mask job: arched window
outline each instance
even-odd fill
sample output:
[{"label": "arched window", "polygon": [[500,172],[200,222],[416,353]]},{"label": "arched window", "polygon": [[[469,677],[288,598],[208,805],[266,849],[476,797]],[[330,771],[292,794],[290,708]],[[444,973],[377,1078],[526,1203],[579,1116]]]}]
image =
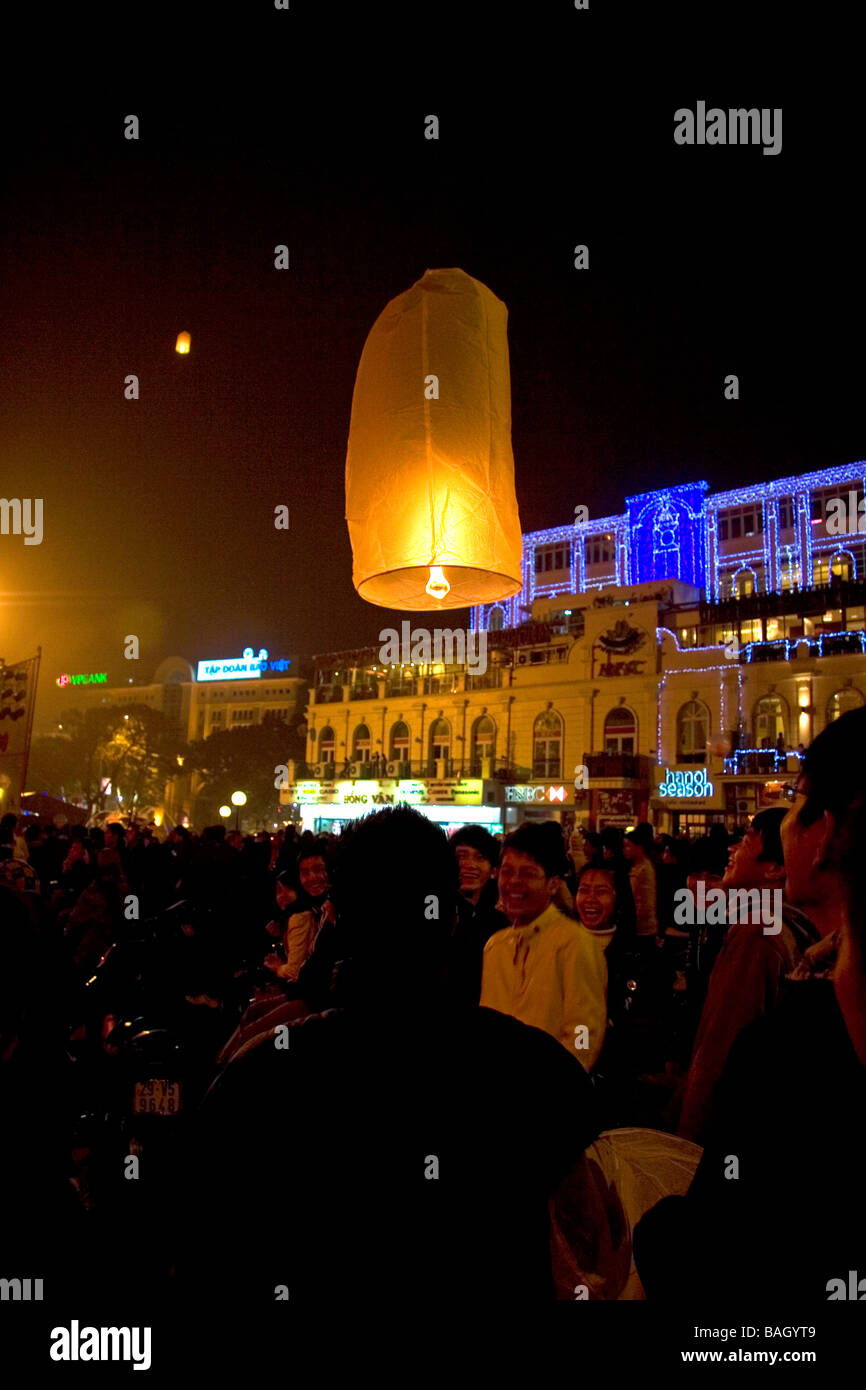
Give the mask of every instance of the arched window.
[{"label": "arched window", "polygon": [[612,754],[631,754],[635,753],[636,735],[636,721],[633,712],[625,707],[619,707],[610,711],[605,718],[604,729],[604,752]]},{"label": "arched window", "polygon": [[533,778],[557,778],[561,777],[563,728],[561,716],[554,711],[549,710],[536,717],[533,734]]},{"label": "arched window", "polygon": [[329,726],[325,726],[320,732],[318,738],[318,758],[324,764],[333,764],[335,760],[335,737],[333,728]]},{"label": "arched window", "polygon": [[444,761],[446,766],[446,775],[448,775],[449,764],[451,751],[451,730],[449,722],[443,718],[439,718],[432,723],[430,731],[430,759],[433,764],[439,761]]},{"label": "arched window", "polygon": [[754,718],[754,735],[755,747],[759,749],[775,747],[780,734],[787,743],[787,705],[781,696],[774,694],[762,697],[755,705]]},{"label": "arched window", "polygon": [[370,756],[371,740],[369,728],[366,724],[360,724],[354,731],[352,743],[352,761],[356,762],[365,763],[369,761]]},{"label": "arched window", "polygon": [[831,579],[846,581],[854,579],[856,575],[856,568],[853,555],[847,551],[840,551],[833,555],[830,568]]},{"label": "arched window", "polygon": [[864,696],[858,689],[851,687],[846,687],[831,695],[827,708],[827,722],[833,722],[850,710],[862,707],[864,703]]},{"label": "arched window", "polygon": [[490,610],[488,616],[488,631],[499,631],[503,629],[504,623],[504,612],[502,608],[497,606]]},{"label": "arched window", "polygon": [[490,716],[484,715],[474,722],[471,733],[471,757],[472,771],[471,775],[480,777],[482,760],[488,758],[492,760],[495,754],[495,724]]},{"label": "arched window", "polygon": [[734,597],[741,598],[755,593],[757,585],[755,572],[751,568],[744,567],[734,574],[732,588]]},{"label": "arched window", "polygon": [[390,760],[408,762],[410,761],[410,737],[408,725],[403,721],[397,721],[392,727],[390,732],[389,755]]},{"label": "arched window", "polygon": [[677,763],[706,763],[706,748],[709,731],[709,711],[703,703],[693,700],[681,706],[677,716]]}]

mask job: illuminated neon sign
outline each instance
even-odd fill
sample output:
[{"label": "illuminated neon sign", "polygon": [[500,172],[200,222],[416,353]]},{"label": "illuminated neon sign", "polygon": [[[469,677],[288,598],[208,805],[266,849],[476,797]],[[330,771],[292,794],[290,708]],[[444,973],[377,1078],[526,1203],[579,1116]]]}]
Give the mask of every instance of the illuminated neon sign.
[{"label": "illuminated neon sign", "polygon": [[525,784],[519,785],[505,786],[505,801],[518,803],[547,801],[551,803],[558,801],[565,802],[568,797],[565,786],[547,787],[538,785]]},{"label": "illuminated neon sign", "polygon": [[269,670],[283,672],[290,666],[290,659],[268,660],[268,651],[262,648],[255,657],[252,648],[245,648],[240,658],[200,660],[197,667],[197,680],[201,682],[225,679],[260,679],[263,673]]},{"label": "illuminated neon sign", "polygon": [[708,797],[714,795],[714,785],[708,781],[706,768],[683,771],[665,768],[666,778],[658,787],[658,796],[691,799]]},{"label": "illuminated neon sign", "polygon": [[68,685],[103,684],[107,683],[107,673],[103,672],[102,673],[62,674],[56,678],[56,684],[60,687],[64,687]]}]

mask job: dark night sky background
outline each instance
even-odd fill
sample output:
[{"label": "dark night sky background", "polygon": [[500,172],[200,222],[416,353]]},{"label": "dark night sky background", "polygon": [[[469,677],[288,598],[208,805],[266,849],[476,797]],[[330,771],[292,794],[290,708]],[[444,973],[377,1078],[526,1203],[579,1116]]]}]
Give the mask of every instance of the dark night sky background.
[{"label": "dark night sky background", "polygon": [[[566,523],[580,501],[596,516],[623,510],[626,494],[704,477],[713,490],[863,458],[862,119],[854,108],[819,100],[806,80],[779,86],[780,61],[752,74],[710,75],[697,48],[693,62],[639,63],[650,29],[633,31],[627,72],[612,6],[582,16],[562,5],[528,12],[508,32],[508,60],[484,68],[478,53],[434,37],[422,70],[385,60],[374,39],[349,81],[328,50],[329,19],[294,7],[288,16],[259,9],[212,80],[148,72],[106,85],[80,83],[33,106],[6,98],[1,172],[0,495],[44,498],[44,544],[0,536],[0,654],[13,661],[44,647],[37,727],[65,706],[53,680],[59,672],[107,670],[113,683],[134,672],[121,656],[124,633],[141,636],[140,680],[166,656],[230,657],[247,644],[294,658],[369,642],[400,616],[364,603],[354,592],[344,508],[344,463],[354,376],[366,335],[383,306],[431,267],[459,266],[488,285],[509,307],[514,450],[522,529]],[[769,158],[755,148],[680,148],[673,143],[673,112],[702,98],[712,105],[784,107],[783,153]],[[273,507],[284,501],[292,510],[289,533],[273,529]],[[133,111],[142,121],[138,143],[123,140],[123,117]],[[438,143],[424,140],[424,116],[435,111],[442,125]],[[725,373],[739,374],[741,400],[724,401]],[[590,246],[590,271],[572,268],[576,242]],[[273,269],[273,247],[288,243],[292,269]],[[126,374],[140,376],[141,400],[124,400]],[[173,351],[182,328],[193,336],[189,358]]]}]

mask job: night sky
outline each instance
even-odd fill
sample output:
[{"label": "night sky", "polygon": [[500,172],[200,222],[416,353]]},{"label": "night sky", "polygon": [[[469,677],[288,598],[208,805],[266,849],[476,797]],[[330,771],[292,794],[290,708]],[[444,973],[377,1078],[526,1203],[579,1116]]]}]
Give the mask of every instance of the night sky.
[{"label": "night sky", "polygon": [[[582,501],[593,517],[623,510],[628,493],[704,478],[714,490],[863,458],[862,122],[851,107],[819,101],[807,81],[777,85],[778,63],[753,78],[709,76],[702,62],[624,67],[612,45],[618,17],[595,4],[591,16],[557,6],[508,30],[509,61],[491,66],[435,31],[423,69],[372,53],[351,75],[328,61],[328,14],[258,12],[238,40],[237,63],[212,76],[88,84],[32,107],[8,99],[3,111],[0,444],[3,497],[44,498],[43,545],[0,535],[0,654],[11,662],[43,647],[37,729],[72,699],[53,684],[57,673],[108,670],[110,682],[148,678],[164,656],[231,657],[247,645],[295,658],[370,642],[401,616],[364,603],[354,592],[344,506],[344,466],[354,376],[366,336],[382,307],[430,268],[458,266],[485,283],[509,308],[514,453],[522,529],[565,524]],[[674,110],[707,105],[783,107],[783,151],[674,145]],[[142,639],[139,664],[122,660],[122,638],[133,631]],[[724,400],[724,375],[739,374],[741,400]],[[291,269],[273,269],[275,244],[289,244]],[[289,533],[273,529],[276,504],[290,506]],[[590,270],[573,269],[575,244],[589,245]],[[140,140],[122,138],[126,114],[139,115]],[[124,400],[124,377],[139,375],[141,399]],[[440,117],[439,142],[424,140],[426,114]],[[173,351],[180,330],[191,332],[191,356]],[[247,59],[266,50],[268,81]]]}]

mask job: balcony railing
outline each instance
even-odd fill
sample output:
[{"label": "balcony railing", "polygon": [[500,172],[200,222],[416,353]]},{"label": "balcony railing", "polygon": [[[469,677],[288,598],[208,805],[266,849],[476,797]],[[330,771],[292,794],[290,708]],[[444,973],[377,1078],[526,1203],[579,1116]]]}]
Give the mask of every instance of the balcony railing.
[{"label": "balcony railing", "polygon": [[798,752],[781,752],[774,748],[769,749],[738,749],[724,760],[724,773],[736,775],[784,775],[794,777],[798,775],[803,755]]},{"label": "balcony railing", "polygon": [[391,697],[405,695],[409,696],[415,694],[415,681],[411,680],[401,680],[392,679],[386,680],[385,689],[386,696]]},{"label": "balcony railing", "polygon": [[501,668],[494,668],[483,674],[473,675],[467,674],[465,684],[466,690],[495,689],[501,688],[503,672]]},{"label": "balcony railing", "polygon": [[315,688],[315,704],[321,704],[334,703],[343,701],[343,689],[342,685],[323,685]]},{"label": "balcony railing", "polygon": [[448,695],[458,693],[458,675],[437,675],[423,677],[423,695]]},{"label": "balcony railing", "polygon": [[351,686],[349,690],[349,697],[350,701],[376,699],[378,695],[378,687],[376,683],[369,683],[367,684]]},{"label": "balcony railing", "polygon": [[866,651],[866,633],[855,632],[825,633],[809,638],[789,638],[766,642],[750,643],[739,652],[740,664],[759,662],[789,662],[797,656],[798,649],[806,644],[809,657],[822,657],[847,654],[860,654]]}]

